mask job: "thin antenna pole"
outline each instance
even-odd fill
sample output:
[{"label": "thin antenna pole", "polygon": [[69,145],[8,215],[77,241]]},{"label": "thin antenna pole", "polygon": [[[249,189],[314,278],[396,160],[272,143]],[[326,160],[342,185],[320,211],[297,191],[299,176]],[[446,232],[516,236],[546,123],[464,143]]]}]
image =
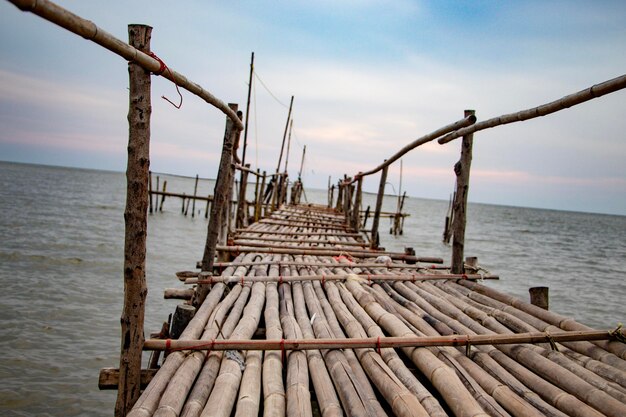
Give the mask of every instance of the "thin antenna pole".
[{"label": "thin antenna pole", "polygon": [[306,150],[306,145],[304,145],[302,156],[301,163],[298,175],[298,178],[300,181],[302,173],[305,158]]},{"label": "thin antenna pole", "polygon": [[288,129],[290,121],[294,96],[291,96],[291,99],[289,108],[287,121],[285,127],[282,143],[281,148],[278,164],[276,170],[276,175],[279,172],[282,160],[283,152],[287,134]]},{"label": "thin antenna pole", "polygon": [[252,52],[251,56],[250,71],[248,89],[248,93],[247,100],[245,121],[244,130],[244,135],[241,165],[245,167],[246,152],[247,146],[248,126],[250,105],[251,97],[251,93],[252,83],[254,71],[254,52]]},{"label": "thin antenna pole", "polygon": [[287,150],[285,160],[285,167],[284,171],[286,175],[287,172],[288,166],[288,160],[290,152],[290,146],[291,138],[293,123],[293,119],[291,119],[290,122],[289,132],[288,136],[287,145]]}]

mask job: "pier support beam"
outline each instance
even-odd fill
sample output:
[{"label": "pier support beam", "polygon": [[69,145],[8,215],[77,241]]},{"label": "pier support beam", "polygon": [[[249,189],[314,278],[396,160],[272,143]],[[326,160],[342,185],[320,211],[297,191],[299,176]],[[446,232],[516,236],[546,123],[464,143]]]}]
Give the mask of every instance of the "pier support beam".
[{"label": "pier support beam", "polygon": [[[201,264],[201,271],[212,271],[218,238],[218,235],[223,226],[224,214],[229,212],[230,206],[230,201],[229,192],[232,193],[232,163],[234,144],[240,132],[236,127],[231,119],[227,117],[225,132],[220,163],[214,191],[214,198],[211,210],[204,252]],[[193,301],[193,305],[197,307],[202,304],[209,290],[209,286],[205,284],[200,284],[197,289]],[[230,103],[229,106],[233,111],[237,111],[238,105]],[[226,222],[229,220],[226,216]]]},{"label": "pier support beam", "polygon": [[[469,134],[462,137],[461,155],[460,160],[455,164],[454,169],[456,176],[456,188],[455,199],[453,205],[453,218],[451,227],[452,233],[452,248],[451,273],[461,274],[465,272],[464,263],[464,243],[466,223],[466,215],[468,196],[470,172],[472,156],[473,134]],[[475,112],[472,110],[465,110],[465,117],[473,116]]]},{"label": "pier support beam", "polygon": [[388,169],[388,167],[386,164],[381,171],[381,176],[374,214],[371,233],[371,249],[377,249],[379,245],[379,241],[378,234],[379,223],[383,200],[386,182]]},{"label": "pier support beam", "polygon": [[[125,417],[139,397],[141,388],[141,363],[144,338],[144,328],[145,302],[147,294],[145,271],[149,174],[149,155],[151,100],[151,73],[131,62],[128,64],[129,74],[129,111],[128,115],[129,129],[127,175],[127,192],[125,214],[124,277],[124,303],[121,319],[121,347],[119,372],[118,393],[115,409],[115,417]],[[128,25],[129,43],[146,54],[150,52],[151,27],[143,25]]]}]

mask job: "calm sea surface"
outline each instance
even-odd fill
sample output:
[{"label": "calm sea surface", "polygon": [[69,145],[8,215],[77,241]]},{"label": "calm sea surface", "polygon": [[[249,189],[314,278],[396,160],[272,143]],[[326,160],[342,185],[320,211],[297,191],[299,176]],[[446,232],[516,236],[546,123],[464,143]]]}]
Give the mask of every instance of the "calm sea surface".
[{"label": "calm sea surface", "polygon": [[[99,368],[118,366],[119,326],[123,291],[122,278],[125,189],[125,176],[121,173],[26,165],[0,162],[0,351],[0,416],[44,416],[113,415],[114,391],[98,391],[97,384]],[[596,328],[612,328],[626,319],[626,217],[475,204],[469,204],[466,255],[477,256],[480,264],[501,277],[499,282],[489,281],[489,285],[527,300],[529,286],[550,286],[551,309]],[[157,331],[178,302],[161,298],[165,287],[180,287],[174,275],[175,271],[192,269],[202,254],[208,221],[204,217],[205,204],[196,205],[196,218],[182,216],[179,198],[165,201],[164,212],[149,217],[147,275],[149,292],[146,316],[146,333]],[[403,237],[394,238],[387,234],[388,220],[381,220],[382,244],[388,249],[401,250],[406,246],[414,247],[418,255],[450,258],[450,248],[440,243],[447,202],[410,198],[404,205],[411,215],[406,221]],[[193,180],[162,175],[159,181],[168,180],[167,190],[193,193]],[[326,191],[307,190],[308,199],[325,203]],[[212,183],[202,180],[198,194],[212,194]],[[385,199],[385,210],[395,210],[396,199]],[[374,197],[367,194],[364,203],[373,205]]]}]

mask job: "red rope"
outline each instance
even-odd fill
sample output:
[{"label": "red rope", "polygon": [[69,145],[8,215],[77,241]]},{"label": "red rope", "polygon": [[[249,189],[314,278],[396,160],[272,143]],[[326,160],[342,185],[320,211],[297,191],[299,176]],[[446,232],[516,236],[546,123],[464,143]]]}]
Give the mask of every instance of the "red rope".
[{"label": "red rope", "polygon": [[280,342],[281,356],[281,360],[284,366],[285,362],[285,358],[286,356],[285,345],[284,347],[285,340],[283,339],[282,338]]},{"label": "red rope", "polygon": [[171,350],[171,339],[168,338],[166,341],[166,349],[164,350],[169,351]]},{"label": "red rope", "polygon": [[[152,52],[149,52],[149,56],[158,61],[160,65],[159,71],[153,73],[158,76],[162,75],[166,69],[172,78],[175,79],[171,71],[167,65],[157,55]],[[166,97],[162,95],[162,99],[167,101],[176,108],[179,109],[182,107],[183,97],[179,89],[179,87],[175,80],[174,82],[175,86],[178,94],[180,98],[179,104],[176,104]]]},{"label": "red rope", "polygon": [[380,356],[381,354],[381,349],[380,340],[380,336],[378,336],[377,341],[377,351]]}]

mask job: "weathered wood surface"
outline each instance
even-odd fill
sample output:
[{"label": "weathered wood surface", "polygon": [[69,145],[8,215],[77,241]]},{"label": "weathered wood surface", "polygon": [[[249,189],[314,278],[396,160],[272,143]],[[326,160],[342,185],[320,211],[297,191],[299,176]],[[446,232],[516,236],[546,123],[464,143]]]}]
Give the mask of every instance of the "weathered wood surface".
[{"label": "weathered wood surface", "polygon": [[[207,298],[190,324],[191,329],[177,341],[149,340],[145,348],[170,350],[166,361],[146,390],[152,398],[141,402],[139,416],[193,416],[266,415],[315,416],[317,403],[322,416],[360,415],[433,416],[617,416],[626,413],[626,362],[624,358],[624,331],[611,332],[591,330],[575,321],[512,298],[467,278],[489,275],[470,258],[466,263],[467,274],[452,275],[447,265],[410,264],[388,258],[374,262],[380,251],[353,258],[340,248],[343,243],[358,243],[358,237],[322,229],[333,218],[345,218],[342,213],[331,214],[308,206],[283,206],[271,215],[288,223],[290,217],[307,220],[309,227],[257,223],[237,234],[262,246],[240,246],[236,260],[213,264],[225,270],[217,277],[205,272],[179,272],[182,280],[209,280]],[[299,253],[263,253],[269,242],[290,246],[299,241]],[[321,227],[314,227],[317,216]],[[284,251],[295,250],[282,245]]]},{"label": "weathered wood surface", "polygon": [[[124,272],[124,303],[120,320],[121,326],[121,347],[119,371],[119,387],[115,410],[115,416],[125,416],[140,396],[142,347],[144,340],[144,329],[145,303],[147,295],[146,274],[146,249],[149,172],[150,161],[149,156],[151,104],[151,77],[149,72],[134,63],[129,63],[129,109],[128,116],[129,130],[127,176],[127,192],[125,213]],[[152,27],[143,25],[128,25],[129,44],[149,54]]]}]

